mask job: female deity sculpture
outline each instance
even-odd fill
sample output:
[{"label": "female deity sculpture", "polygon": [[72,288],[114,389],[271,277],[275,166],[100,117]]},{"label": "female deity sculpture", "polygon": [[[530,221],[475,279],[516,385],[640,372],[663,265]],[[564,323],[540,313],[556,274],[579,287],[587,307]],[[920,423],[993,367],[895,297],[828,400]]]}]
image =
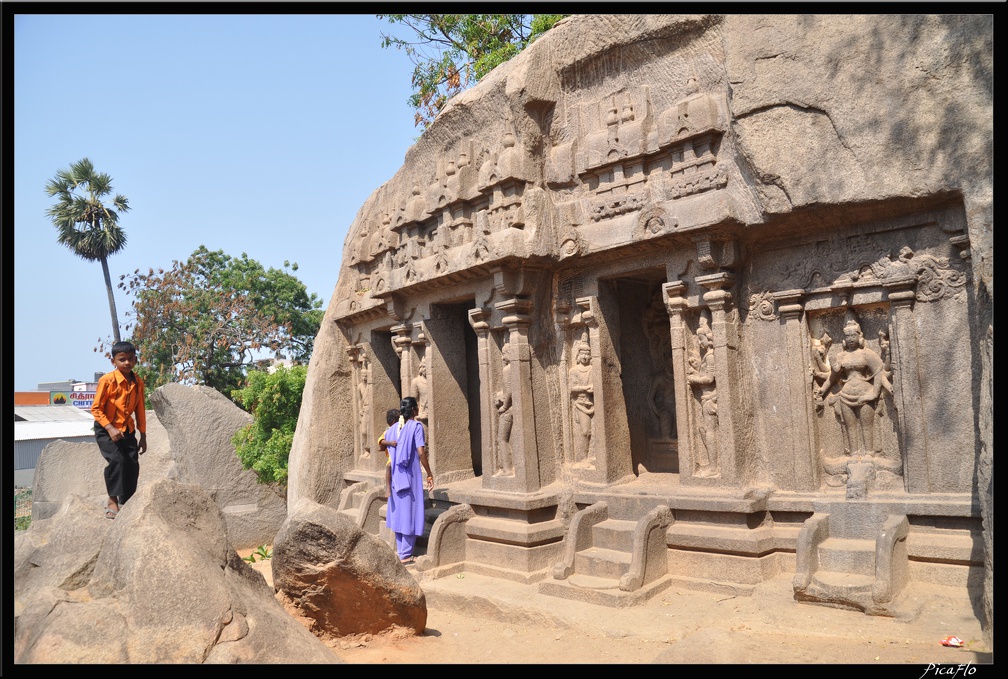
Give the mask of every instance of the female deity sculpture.
[{"label": "female deity sculpture", "polygon": [[701,317],[696,336],[700,351],[699,356],[695,353],[690,357],[687,372],[687,381],[696,391],[700,400],[701,418],[699,428],[701,445],[697,447],[697,458],[698,468],[695,475],[701,477],[710,477],[718,475],[717,427],[718,427],[716,382],[713,346],[713,333],[705,316]]},{"label": "female deity sculpture", "polygon": [[818,390],[819,398],[826,397],[834,384],[840,384],[839,392],[826,401],[832,404],[839,417],[843,438],[844,453],[848,456],[872,455],[876,453],[874,428],[876,411],[882,392],[893,393],[884,360],[872,349],[866,348],[861,327],[852,316],[844,326],[843,350],[837,358],[828,378]]},{"label": "female deity sculpture", "polygon": [[506,341],[502,348],[502,358],[501,389],[495,395],[495,405],[498,415],[497,448],[495,458],[494,475],[508,475],[513,474],[513,468],[510,444],[510,438],[513,422],[511,383],[511,371],[509,351],[509,345]]},{"label": "female deity sculpture", "polygon": [[370,395],[367,384],[369,367],[366,357],[362,357],[360,361],[358,389],[359,393],[359,401],[360,409],[359,418],[361,437],[361,447],[360,458],[365,459],[370,457],[370,430],[368,426],[368,420],[371,408]]},{"label": "female deity sculpture", "polygon": [[574,344],[574,364],[569,371],[569,385],[574,421],[574,464],[594,461],[590,458],[592,427],[592,419],[594,414],[593,393],[593,386],[591,378],[591,350],[586,334]]},{"label": "female deity sculpture", "polygon": [[418,414],[415,418],[427,424],[428,419],[428,404],[429,388],[427,376],[426,360],[421,359],[419,366],[419,374],[411,381],[410,395],[417,400],[418,406]]}]

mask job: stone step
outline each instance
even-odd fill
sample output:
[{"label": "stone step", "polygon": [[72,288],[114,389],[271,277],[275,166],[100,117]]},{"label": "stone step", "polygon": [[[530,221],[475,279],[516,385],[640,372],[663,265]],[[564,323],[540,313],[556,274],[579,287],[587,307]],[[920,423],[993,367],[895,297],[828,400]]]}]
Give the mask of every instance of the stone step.
[{"label": "stone step", "polygon": [[967,562],[982,564],[984,556],[982,538],[979,533],[972,533],[967,530],[955,531],[910,533],[907,538],[907,550],[909,558],[917,558],[932,561]]},{"label": "stone step", "polygon": [[852,592],[857,591],[866,591],[870,592],[875,580],[874,576],[852,573],[823,570],[818,570],[813,577],[813,580],[821,586],[829,588],[844,589]]},{"label": "stone step", "polygon": [[628,571],[631,560],[631,553],[601,548],[593,547],[578,552],[575,557],[574,572],[580,574],[590,576],[617,580]]},{"label": "stone step", "polygon": [[592,531],[593,546],[604,549],[610,549],[629,553],[632,552],[634,530],[636,526],[636,521],[608,519],[594,525]]},{"label": "stone step", "polygon": [[867,539],[856,539],[829,537],[820,544],[818,549],[819,565],[819,570],[856,574],[867,576],[874,578],[875,572],[875,541]]},{"label": "stone step", "polygon": [[449,509],[449,507],[443,503],[439,503],[425,507],[425,523],[431,527],[440,515]]},{"label": "stone step", "polygon": [[616,579],[599,577],[576,573],[574,573],[567,580],[571,586],[594,590],[618,590],[620,580]]}]

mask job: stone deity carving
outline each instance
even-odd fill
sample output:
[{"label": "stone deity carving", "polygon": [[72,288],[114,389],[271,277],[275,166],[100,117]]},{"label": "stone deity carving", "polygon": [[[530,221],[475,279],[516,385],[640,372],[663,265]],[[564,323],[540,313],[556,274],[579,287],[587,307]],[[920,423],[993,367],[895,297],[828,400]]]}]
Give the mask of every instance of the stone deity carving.
[{"label": "stone deity carving", "polygon": [[510,437],[513,423],[510,356],[509,346],[506,342],[502,348],[502,363],[501,383],[502,389],[497,392],[495,398],[495,405],[498,415],[497,448],[494,463],[494,475],[508,475],[513,474],[513,468],[510,441]]},{"label": "stone deity carving", "polygon": [[891,393],[892,389],[884,360],[870,348],[866,348],[860,324],[851,316],[844,326],[843,348],[830,372],[830,376],[819,389],[819,397],[826,398],[834,384],[840,384],[840,390],[827,399],[837,413],[843,436],[844,454],[848,456],[875,455],[876,451],[874,427],[876,411],[882,392]]},{"label": "stone deity carving", "polygon": [[698,427],[701,445],[697,447],[697,459],[698,467],[694,475],[701,477],[712,477],[718,474],[717,430],[718,426],[717,399],[713,345],[713,333],[706,318],[701,317],[696,336],[699,347],[699,354],[695,352],[690,356],[687,371],[687,380],[697,394],[700,400],[701,417]]},{"label": "stone deity carving", "polygon": [[651,383],[648,395],[648,406],[659,422],[659,434],[662,439],[670,439],[674,437],[675,425],[675,387],[673,377],[667,365],[660,368],[652,377]]},{"label": "stone deity carving", "polygon": [[828,353],[832,343],[832,339],[828,333],[824,332],[820,339],[813,338],[811,348],[812,366],[810,370],[813,384],[813,396],[816,411],[821,411],[825,405],[819,390],[831,374],[831,367]]},{"label": "stone deity carving", "polygon": [[574,344],[574,364],[569,371],[569,382],[573,419],[573,430],[574,464],[587,463],[592,464],[594,460],[591,451],[592,421],[594,410],[593,386],[591,376],[591,349],[586,335]]},{"label": "stone deity carving", "polygon": [[419,375],[412,380],[410,388],[410,395],[417,400],[418,406],[418,410],[417,419],[425,423],[428,419],[429,385],[428,384],[426,362],[425,360],[421,360],[419,366]]},{"label": "stone deity carving", "polygon": [[371,407],[369,391],[367,387],[368,375],[368,364],[367,360],[362,358],[361,360],[359,373],[360,377],[358,384],[360,411],[359,415],[361,438],[361,451],[360,458],[365,459],[370,457],[370,433],[368,425],[368,419]]}]

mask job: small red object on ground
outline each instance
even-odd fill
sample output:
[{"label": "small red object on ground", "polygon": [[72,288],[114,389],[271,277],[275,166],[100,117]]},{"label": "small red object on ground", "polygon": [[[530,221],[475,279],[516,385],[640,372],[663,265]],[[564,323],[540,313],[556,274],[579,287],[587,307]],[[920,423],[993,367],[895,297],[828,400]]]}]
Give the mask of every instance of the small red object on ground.
[{"label": "small red object on ground", "polygon": [[940,642],[943,646],[954,647],[961,647],[963,644],[962,640],[955,636],[948,636],[944,638]]}]

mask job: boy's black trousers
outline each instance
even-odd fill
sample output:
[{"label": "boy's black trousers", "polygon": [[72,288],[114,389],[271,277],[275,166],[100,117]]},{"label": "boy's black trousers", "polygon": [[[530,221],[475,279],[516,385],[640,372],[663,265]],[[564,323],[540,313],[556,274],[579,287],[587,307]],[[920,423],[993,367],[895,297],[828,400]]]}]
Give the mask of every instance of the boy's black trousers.
[{"label": "boy's black trousers", "polygon": [[101,453],[107,462],[104,474],[107,492],[110,497],[117,497],[120,506],[129,500],[136,491],[139,473],[139,464],[138,443],[135,432],[124,433],[123,438],[117,442],[113,441],[107,431],[96,423],[94,428],[96,440]]}]

